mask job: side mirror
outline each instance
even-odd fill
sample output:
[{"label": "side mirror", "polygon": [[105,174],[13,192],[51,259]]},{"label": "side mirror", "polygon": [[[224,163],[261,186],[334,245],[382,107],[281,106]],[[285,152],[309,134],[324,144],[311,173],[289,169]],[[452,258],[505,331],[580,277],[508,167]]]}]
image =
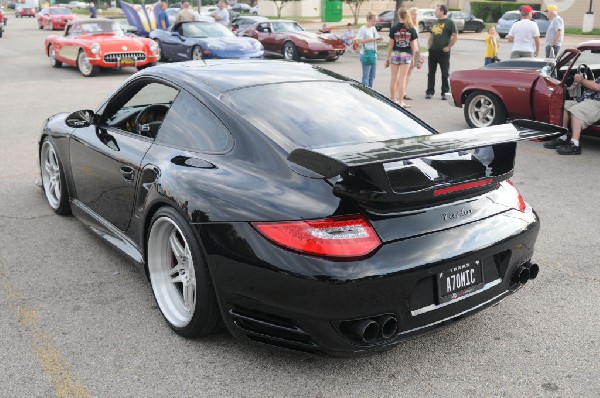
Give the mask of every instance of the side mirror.
[{"label": "side mirror", "polygon": [[549,77],[551,72],[552,66],[550,65],[545,65],[541,70],[541,75],[544,77]]},{"label": "side mirror", "polygon": [[74,112],[67,116],[66,121],[67,126],[74,128],[80,128],[87,127],[93,124],[94,120],[94,112],[91,110],[82,110]]}]

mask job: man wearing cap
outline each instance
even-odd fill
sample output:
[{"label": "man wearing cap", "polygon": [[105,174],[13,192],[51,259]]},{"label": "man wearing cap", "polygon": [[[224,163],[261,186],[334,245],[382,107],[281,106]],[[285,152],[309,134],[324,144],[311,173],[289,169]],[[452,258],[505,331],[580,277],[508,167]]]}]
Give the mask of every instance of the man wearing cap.
[{"label": "man wearing cap", "polygon": [[557,6],[553,4],[547,6],[546,13],[551,22],[546,33],[545,48],[546,54],[546,58],[553,58],[558,55],[564,35],[564,22],[557,12]]},{"label": "man wearing cap", "polygon": [[526,5],[521,8],[521,19],[512,25],[507,36],[508,41],[513,43],[512,51],[510,55],[511,59],[526,57],[537,57],[539,53],[540,41],[539,39],[540,35],[538,25],[532,21],[533,8],[528,5]]}]

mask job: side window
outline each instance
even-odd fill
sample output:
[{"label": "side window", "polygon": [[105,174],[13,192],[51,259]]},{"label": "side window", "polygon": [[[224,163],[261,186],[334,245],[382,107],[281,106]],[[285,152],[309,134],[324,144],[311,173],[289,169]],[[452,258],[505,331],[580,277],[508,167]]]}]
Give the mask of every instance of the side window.
[{"label": "side window", "polygon": [[174,88],[161,83],[149,80],[143,80],[132,84],[123,90],[113,98],[108,103],[99,124],[103,126],[111,127],[152,138],[155,138],[162,124],[162,122],[178,94],[178,90]]},{"label": "side window", "polygon": [[171,108],[156,139],[157,143],[192,151],[205,152],[217,152],[226,149],[230,139],[230,135],[222,123],[199,101],[188,93],[182,91]]}]

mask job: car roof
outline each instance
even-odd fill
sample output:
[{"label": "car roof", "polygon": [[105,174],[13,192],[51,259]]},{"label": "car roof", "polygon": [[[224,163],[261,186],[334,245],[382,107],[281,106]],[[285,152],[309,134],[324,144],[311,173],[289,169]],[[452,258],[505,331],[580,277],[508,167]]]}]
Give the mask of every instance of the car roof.
[{"label": "car roof", "polygon": [[348,79],[329,71],[325,72],[321,69],[310,64],[291,62],[280,60],[244,60],[222,59],[224,60],[191,61],[169,64],[162,64],[139,73],[143,75],[148,74],[166,78],[192,91],[201,89],[200,83],[207,85],[221,93],[228,91],[252,86],[293,82],[320,81],[350,81]]}]

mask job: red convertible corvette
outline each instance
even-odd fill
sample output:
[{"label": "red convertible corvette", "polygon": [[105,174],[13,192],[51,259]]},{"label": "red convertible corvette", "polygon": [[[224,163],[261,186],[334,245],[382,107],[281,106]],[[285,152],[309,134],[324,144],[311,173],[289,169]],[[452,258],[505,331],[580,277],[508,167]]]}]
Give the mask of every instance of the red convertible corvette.
[{"label": "red convertible corvette", "polygon": [[155,64],[159,56],[158,45],[150,39],[125,35],[118,22],[106,19],[90,19],[70,22],[67,26],[64,35],[52,35],[47,37],[45,41],[45,51],[53,67],[60,67],[63,63],[77,67],[84,76],[89,77],[96,75],[100,67],[109,68],[135,67],[139,70]]},{"label": "red convertible corvette", "polygon": [[287,60],[292,60],[297,61],[301,58],[312,59],[324,59],[328,61],[335,61],[345,52],[346,47],[342,41],[336,36],[332,34],[319,34],[305,31],[297,22],[288,20],[273,20],[269,21],[257,22],[244,29],[240,30],[235,33],[239,36],[251,37],[256,39],[262,43],[266,54],[282,55]]},{"label": "red convertible corvette", "polygon": [[[572,83],[574,74],[584,72],[591,78],[600,75],[600,41],[587,41],[571,49],[567,49],[558,56],[556,61],[525,59],[504,61],[474,70],[457,71],[451,74],[450,79],[451,91],[453,99],[450,103],[458,107],[464,107],[465,121],[472,127],[482,127],[505,123],[507,119],[517,119],[522,118],[536,120],[561,125],[564,101],[571,98],[567,89]],[[587,127],[586,132],[600,133],[600,123]]]}]

